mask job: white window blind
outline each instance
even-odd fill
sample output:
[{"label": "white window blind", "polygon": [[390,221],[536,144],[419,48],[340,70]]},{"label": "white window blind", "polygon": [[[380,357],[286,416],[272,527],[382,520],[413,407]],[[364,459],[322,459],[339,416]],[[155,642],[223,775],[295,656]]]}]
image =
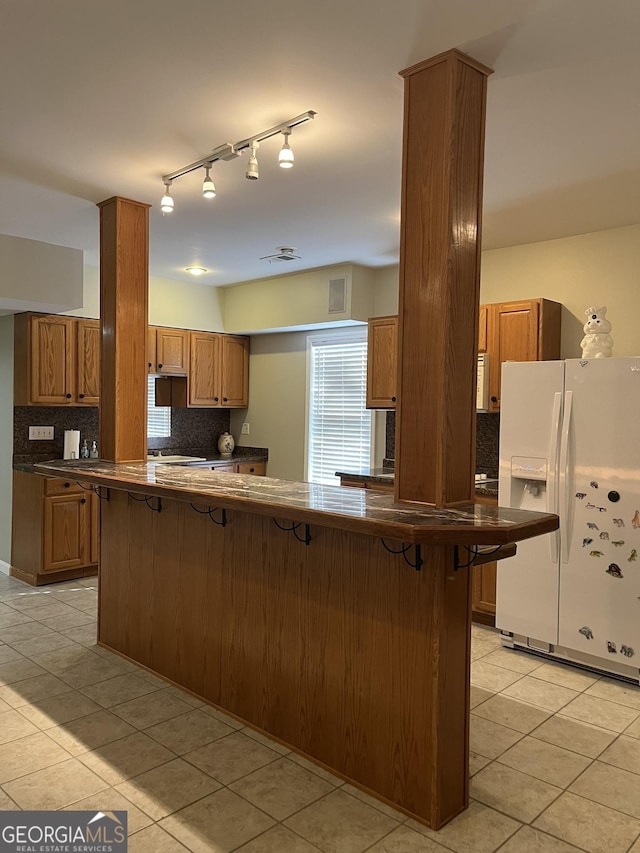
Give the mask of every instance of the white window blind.
[{"label": "white window blind", "polygon": [[155,407],[155,376],[149,374],[148,381],[147,416],[147,438],[153,438],[170,437],[171,433],[171,407]]},{"label": "white window blind", "polygon": [[340,480],[334,476],[336,471],[355,471],[371,464],[371,414],[366,408],[367,343],[365,331],[359,329],[348,333],[324,337],[312,336],[308,339],[309,365],[309,396],[307,458],[307,479],[312,482],[337,485]]}]

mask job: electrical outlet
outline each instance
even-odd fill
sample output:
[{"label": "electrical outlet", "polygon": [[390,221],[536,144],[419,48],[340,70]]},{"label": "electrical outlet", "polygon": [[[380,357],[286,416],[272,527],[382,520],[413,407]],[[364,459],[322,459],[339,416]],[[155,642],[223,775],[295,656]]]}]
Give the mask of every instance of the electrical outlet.
[{"label": "electrical outlet", "polygon": [[249,435],[250,433],[250,424],[246,422],[243,422],[241,430],[241,434],[245,435]]},{"label": "electrical outlet", "polygon": [[29,426],[29,440],[54,440],[54,426]]}]

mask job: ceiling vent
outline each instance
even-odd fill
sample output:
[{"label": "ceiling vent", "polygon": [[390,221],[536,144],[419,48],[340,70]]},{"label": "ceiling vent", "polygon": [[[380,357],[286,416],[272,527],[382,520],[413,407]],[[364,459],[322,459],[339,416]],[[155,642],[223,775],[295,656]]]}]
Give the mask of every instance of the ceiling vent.
[{"label": "ceiling vent", "polygon": [[276,247],[276,253],[268,256],[261,257],[260,260],[265,260],[271,263],[278,263],[298,260],[302,257],[295,254],[296,249],[288,247]]}]

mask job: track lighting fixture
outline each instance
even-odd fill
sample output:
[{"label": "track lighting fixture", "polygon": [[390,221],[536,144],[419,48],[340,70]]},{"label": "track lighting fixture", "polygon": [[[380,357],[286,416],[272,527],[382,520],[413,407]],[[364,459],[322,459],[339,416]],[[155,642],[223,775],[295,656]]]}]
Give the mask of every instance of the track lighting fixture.
[{"label": "track lighting fixture", "polygon": [[315,118],[316,111],[307,111],[301,115],[270,128],[260,133],[234,143],[224,143],[214,148],[210,155],[162,177],[165,191],[161,201],[162,214],[172,213],[174,204],[170,189],[173,181],[202,167],[206,171],[202,187],[202,193],[205,198],[213,198],[216,194],[215,186],[209,172],[215,162],[230,161],[239,157],[245,149],[251,151],[245,175],[248,180],[256,180],[259,176],[259,166],[257,158],[257,151],[260,143],[279,134],[284,134],[284,142],[278,156],[279,165],[283,168],[292,168],[294,161],[294,156],[288,141],[293,128]]},{"label": "track lighting fixture", "polygon": [[284,138],[284,142],[278,156],[278,160],[280,168],[288,169],[293,167],[294,163],[294,154],[288,142],[288,138],[291,132],[290,128],[283,131]]},{"label": "track lighting fixture", "polygon": [[208,165],[204,167],[205,169],[205,177],[202,188],[203,196],[205,199],[214,198],[216,194],[215,187],[213,181],[210,176],[210,170],[212,166]]},{"label": "track lighting fixture", "polygon": [[250,180],[255,180],[259,178],[259,166],[257,158],[257,152],[259,145],[258,141],[254,140],[251,144],[251,154],[248,163],[248,168],[245,174],[245,177]]},{"label": "track lighting fixture", "polygon": [[162,198],[161,203],[161,210],[163,214],[168,214],[173,212],[174,206],[174,201],[172,197],[170,192],[171,182],[169,179],[164,181],[165,188],[165,192]]}]

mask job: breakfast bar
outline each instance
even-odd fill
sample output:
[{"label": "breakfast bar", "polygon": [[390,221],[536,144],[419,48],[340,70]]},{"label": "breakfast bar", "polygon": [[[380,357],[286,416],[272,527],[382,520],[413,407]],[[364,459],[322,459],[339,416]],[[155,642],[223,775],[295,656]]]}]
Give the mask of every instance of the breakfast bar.
[{"label": "breakfast bar", "polygon": [[391,494],[213,471],[179,465],[120,463],[93,460],[37,464],[37,472],[78,482],[100,496],[101,535],[99,643],[134,661],[276,739],[436,830],[468,804],[468,759],[470,596],[469,571],[479,546],[501,546],[513,554],[513,543],[557,528],[557,516],[472,504],[442,509],[394,503]]}]

